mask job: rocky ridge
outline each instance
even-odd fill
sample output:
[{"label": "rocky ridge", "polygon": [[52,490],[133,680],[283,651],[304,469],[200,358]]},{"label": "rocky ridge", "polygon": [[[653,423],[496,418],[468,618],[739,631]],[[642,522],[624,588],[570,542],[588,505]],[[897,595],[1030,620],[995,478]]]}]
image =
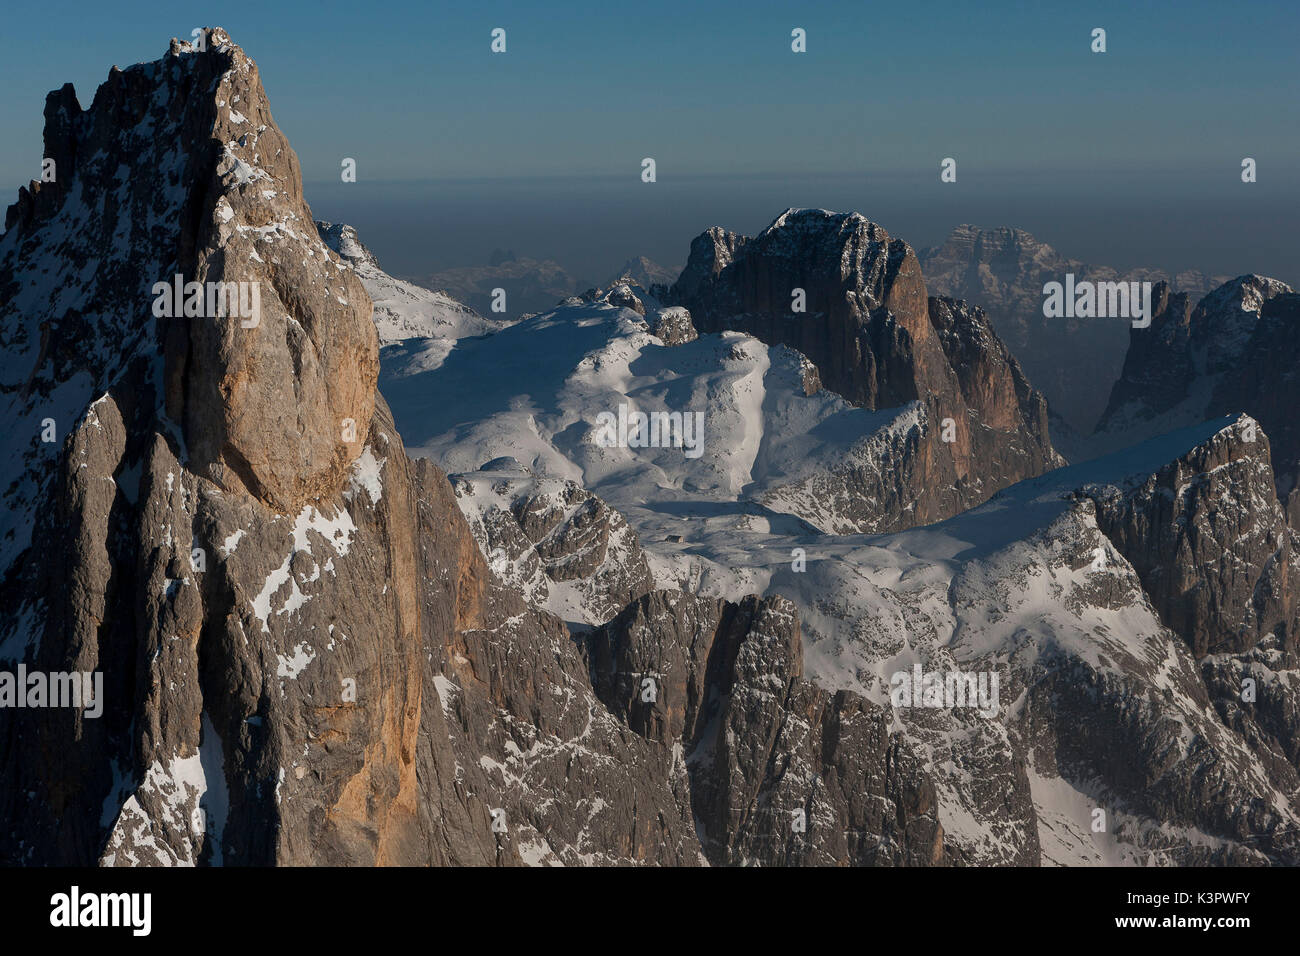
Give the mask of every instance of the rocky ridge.
[{"label": "rocky ridge", "polygon": [[1049,441],[1046,405],[979,310],[948,299],[929,298],[919,262],[911,247],[860,215],[789,209],[753,239],[714,227],[692,241],[690,259],[667,298],[690,309],[695,326],[702,331],[736,330],[798,350],[812,362],[822,385],[854,404],[874,411],[919,402],[924,406],[926,427],[913,449],[915,461],[900,494],[916,503],[895,527],[940,520],[980,502],[1002,487],[1062,463]]},{"label": "rocky ridge", "polygon": [[381,346],[413,338],[436,339],[457,339],[465,336],[488,334],[510,324],[512,320],[498,317],[486,318],[443,292],[433,291],[393,278],[383,271],[374,255],[361,241],[351,225],[317,221],[315,225],[323,242],[345,263],[351,267],[366,287],[374,306],[374,318]]},{"label": "rocky ridge", "polygon": [[1162,284],[1154,289],[1151,327],[1131,330],[1131,343],[1120,378],[1114,384],[1108,405],[1090,442],[1095,450],[1107,450],[1200,420],[1246,410],[1272,439],[1272,460],[1278,488],[1294,520],[1297,506],[1296,488],[1300,478],[1300,434],[1292,410],[1297,399],[1294,358],[1300,351],[1296,320],[1300,315],[1300,297],[1283,282],[1256,275],[1244,275],[1225,283],[1197,301]]},{"label": "rocky ridge", "polygon": [[1129,324],[1119,320],[1047,318],[1043,315],[1043,286],[1049,282],[1064,282],[1068,272],[1079,281],[1164,281],[1175,291],[1197,298],[1213,289],[1225,279],[1190,270],[1173,275],[1151,269],[1118,270],[1068,258],[1024,230],[1006,227],[985,230],[965,223],[956,227],[942,245],[921,250],[918,255],[930,292],[965,300],[983,308],[992,318],[997,334],[1005,341],[1054,410],[1079,434],[1090,435],[1105,407],[1109,388],[1119,376],[1128,342]]},{"label": "rocky ridge", "polygon": [[[59,157],[60,179],[24,192],[0,241],[0,423],[21,441],[2,478],[7,510],[0,532],[0,664],[104,674],[102,718],[71,709],[0,710],[0,861],[29,864],[778,864],[1297,863],[1294,544],[1272,485],[1269,437],[1250,418],[1220,420],[1154,439],[1121,455],[1010,484],[1036,453],[1027,387],[977,310],[918,291],[906,252],[853,219],[851,229],[879,243],[860,294],[890,375],[838,367],[730,329],[672,343],[684,321],[634,286],[457,343],[407,377],[422,338],[380,348],[364,273],[325,244],[302,197],[296,157],[274,125],[256,67],[222,30],[205,31],[202,50],[175,41],[163,60],[112,73],[87,111],[66,87],[47,103],[47,151]],[[1027,449],[987,482],[1007,486],[982,506],[921,529],[849,491],[762,504],[858,448],[861,468],[882,467],[870,443],[934,434],[934,394]],[[676,448],[601,448],[582,425],[619,401],[710,412],[709,426],[732,438],[689,460]],[[890,699],[891,675],[914,668],[998,675],[1001,692],[991,711],[903,706]],[[175,274],[261,287],[259,317],[152,314],[152,284]],[[859,381],[902,405],[871,409],[819,388],[823,373]],[[403,434],[459,474],[407,454]],[[725,259],[746,244],[724,236],[710,246]]]}]

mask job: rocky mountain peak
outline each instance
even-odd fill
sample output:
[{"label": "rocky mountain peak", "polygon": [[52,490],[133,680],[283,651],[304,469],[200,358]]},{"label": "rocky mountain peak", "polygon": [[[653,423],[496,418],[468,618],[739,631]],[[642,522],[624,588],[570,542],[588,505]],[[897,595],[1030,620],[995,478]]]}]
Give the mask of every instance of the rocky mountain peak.
[{"label": "rocky mountain peak", "polygon": [[997,333],[1018,357],[1031,381],[1045,394],[1053,410],[1083,436],[1091,432],[1106,406],[1110,385],[1120,376],[1129,340],[1129,323],[1111,320],[1046,318],[1043,313],[1043,288],[1047,282],[1064,282],[1068,273],[1078,281],[1167,281],[1174,292],[1186,292],[1195,297],[1211,290],[1223,280],[1190,270],[1173,275],[1150,269],[1120,270],[1067,257],[1024,230],[1007,226],[985,229],[967,224],[956,227],[942,244],[918,252],[930,292],[972,302],[986,310]]},{"label": "rocky mountain peak", "polygon": [[[492,321],[384,273],[349,226],[312,222],[292,150],[273,122],[256,66],[218,29],[152,63],[113,71],[86,111],[67,86],[47,102],[47,142],[60,174],[21,193],[0,246],[0,423],[15,451],[0,463],[0,672],[94,673],[99,714],[69,707],[0,707],[0,862],[33,865],[1031,864],[1041,862],[1297,862],[1299,547],[1273,487],[1295,397],[1282,387],[1265,415],[1199,422],[1103,460],[1056,469],[1043,403],[979,306],[929,291],[911,247],[861,215],[789,209],[753,239],[715,228],[697,238],[671,301],[628,280],[533,316]],[[1300,296],[1250,279],[1197,311],[1162,285],[1153,330],[1196,371],[1195,316],[1221,332],[1249,324],[1238,368],[1213,378],[1213,402],[1236,403],[1253,376],[1281,383],[1299,346]],[[396,417],[375,387],[380,341]],[[1100,808],[1116,825],[1103,834],[1090,826]],[[206,289],[235,292],[213,313]],[[398,421],[427,458],[409,458]],[[502,256],[524,275],[539,264]]]},{"label": "rocky mountain peak", "polygon": [[1095,502],[1097,524],[1132,564],[1163,621],[1186,640],[1197,658],[1209,653],[1239,653],[1250,649],[1266,636],[1275,636],[1285,652],[1294,654],[1300,610],[1297,576],[1300,571],[1300,537],[1290,529],[1274,487],[1270,442],[1257,420],[1240,414],[1191,451],[1149,475],[1124,483],[1086,486],[1077,493]]},{"label": "rocky mountain peak", "polygon": [[[1093,441],[1100,448],[1115,448],[1195,422],[1248,409],[1272,441],[1272,464],[1282,496],[1293,493],[1300,475],[1300,430],[1295,423],[1293,409],[1298,397],[1291,368],[1300,340],[1294,319],[1300,297],[1279,280],[1251,274],[1240,276],[1220,285],[1197,301],[1185,294],[1172,294],[1163,283],[1153,288],[1153,317],[1149,328],[1132,328],[1130,348]],[[1300,499],[1291,500],[1288,510],[1300,506]]]},{"label": "rocky mountain peak", "polygon": [[1191,317],[1190,327],[1191,347],[1202,354],[1200,364],[1205,374],[1218,374],[1239,361],[1259,319],[1263,304],[1277,295],[1294,291],[1288,285],[1278,280],[1253,274],[1234,278],[1208,293],[1197,305]]},{"label": "rocky mountain peak", "polygon": [[[180,428],[190,466],[224,487],[242,487],[286,513],[323,494],[336,494],[365,441],[378,371],[377,341],[366,291],[319,239],[303,197],[298,159],[273,120],[257,67],[222,29],[204,30],[202,47],[175,40],[162,60],[112,72],[84,112],[67,86],[47,100],[46,142],[56,161],[57,180],[23,195],[9,213],[5,244],[16,255],[14,277],[24,276],[23,262],[37,262],[61,246],[75,261],[108,263],[106,270],[61,277],[58,296],[35,302],[48,278],[29,273],[6,291],[7,311],[23,314],[22,345],[40,344],[28,388],[39,390],[51,365],[119,354],[119,342],[139,340],[145,355],[161,345],[165,364],[150,382],[163,395],[165,415]],[[107,369],[87,370],[100,384]],[[160,294],[175,301],[160,310]],[[99,348],[86,349],[87,334]]]},{"label": "rocky mountain peak", "polygon": [[990,262],[1004,256],[1012,255],[1032,257],[1039,254],[1056,255],[1056,251],[1025,230],[1010,226],[1002,226],[986,229],[968,223],[956,226],[941,246],[924,250],[923,255],[927,258],[945,258],[955,253],[964,252],[973,254],[977,261]]},{"label": "rocky mountain peak", "polygon": [[871,410],[899,407],[918,400],[926,406],[924,434],[907,459],[918,453],[915,495],[921,500],[905,520],[922,521],[948,516],[1018,479],[1038,473],[1058,460],[1049,440],[1045,406],[983,315],[952,301],[929,298],[918,258],[909,245],[859,213],[790,208],[752,240],[714,227],[693,240],[688,264],[667,298],[689,309],[700,332],[743,331],[765,342],[793,347],[813,362],[820,384],[856,405]]},{"label": "rocky mountain peak", "polygon": [[622,281],[634,283],[646,289],[651,289],[657,286],[671,286],[681,271],[664,267],[643,255],[628,260],[624,265],[605,286],[610,286]]},{"label": "rocky mountain peak", "polygon": [[[800,349],[819,366],[825,385],[866,408],[888,407],[922,397],[938,383],[926,380],[949,375],[929,323],[925,287],[915,255],[906,243],[892,239],[883,228],[857,213],[838,214],[819,209],[787,209],[752,240],[714,227],[694,240],[687,265],[671,294],[677,303],[688,307],[702,330],[740,329],[770,342],[779,342]],[[876,325],[875,336],[899,341],[898,347],[861,341],[857,330]],[[906,368],[883,368],[893,351],[907,351]],[[760,333],[752,330],[759,315],[772,327]],[[821,331],[828,322],[839,330]],[[800,303],[796,289],[805,293]]]},{"label": "rocky mountain peak", "polygon": [[371,251],[360,239],[354,227],[344,223],[333,223],[325,221],[316,221],[317,228],[326,244],[346,262],[354,266],[367,266],[378,269],[380,264]]},{"label": "rocky mountain peak", "polygon": [[[103,680],[101,718],[58,710],[0,713],[0,816],[27,824],[0,831],[0,859],[121,864],[248,863],[314,859],[389,861],[408,859],[421,824],[414,810],[422,623],[476,613],[421,587],[427,568],[446,557],[415,544],[418,522],[459,517],[444,478],[411,465],[376,387],[379,353],[369,299],[356,274],[321,242],[302,194],[298,160],[273,121],[256,65],[219,29],[209,29],[197,45],[175,41],[161,60],[113,71],[84,111],[68,87],[53,96],[47,135],[58,157],[55,181],[21,194],[0,244],[0,334],[4,341],[2,420],[23,451],[6,460],[0,589],[9,613],[0,625],[0,659],[36,670],[99,672]],[[473,544],[462,522],[443,533],[443,549]],[[379,667],[410,675],[394,686],[373,679]]]}]

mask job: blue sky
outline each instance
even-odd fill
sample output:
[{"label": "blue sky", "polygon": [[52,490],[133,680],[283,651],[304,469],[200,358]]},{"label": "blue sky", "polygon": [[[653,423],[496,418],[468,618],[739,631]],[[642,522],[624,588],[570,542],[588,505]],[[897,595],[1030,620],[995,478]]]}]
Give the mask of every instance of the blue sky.
[{"label": "blue sky", "polygon": [[[1300,213],[1300,73],[1295,68],[1300,2],[1002,3],[940,2],[639,2],[501,3],[383,2],[63,3],[8,3],[0,29],[0,188],[10,190],[38,175],[45,93],[70,80],[85,107],[110,68],[161,57],[169,40],[202,25],[222,25],[259,63],[275,117],[298,152],[315,214],[353,222],[390,271],[417,278],[442,267],[479,263],[497,246],[560,263],[595,281],[636,253],[680,266],[691,236],[712,224],[753,232],[790,204],[858,209],[918,246],[939,241],[958,222],[1026,227],[1071,256],[1105,264],[1268,272],[1294,281],[1294,221]],[[1260,181],[1245,192],[1239,178],[1242,156],[1257,158]],[[642,157],[655,157],[660,181],[652,192],[639,179]],[[958,184],[940,185],[939,162],[950,155],[958,160]],[[339,185],[341,158],[358,160],[359,183]],[[507,53],[489,52],[492,28],[507,29]],[[807,30],[808,53],[791,53],[790,30]],[[1090,52],[1092,28],[1107,29],[1107,53]]]},{"label": "blue sky", "polygon": [[[299,152],[307,180],[335,178],[341,156],[357,157],[361,176],[376,180],[479,176],[617,175],[653,155],[662,175],[927,170],[952,155],[965,175],[1086,168],[1210,170],[1255,155],[1265,169],[1300,173],[1300,73],[1294,67],[1300,8],[1296,3],[789,3],[401,3],[8,3],[0,39],[0,123],[7,132],[0,147],[0,181],[17,185],[38,168],[42,100],[47,91],[72,80],[85,106],[110,67],[160,57],[170,36],[186,36],[195,25],[222,25],[260,64],[276,117]],[[1108,53],[1091,54],[1088,34],[1097,25],[1108,30]],[[492,55],[488,33],[497,25],[507,30],[507,53]],[[807,29],[808,54],[790,52],[790,29]]]}]

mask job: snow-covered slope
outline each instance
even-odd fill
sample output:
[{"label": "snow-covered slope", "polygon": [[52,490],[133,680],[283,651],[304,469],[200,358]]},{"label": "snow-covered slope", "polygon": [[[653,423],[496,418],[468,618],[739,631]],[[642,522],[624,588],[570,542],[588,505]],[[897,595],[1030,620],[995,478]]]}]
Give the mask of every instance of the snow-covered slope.
[{"label": "snow-covered slope", "polygon": [[[932,766],[946,839],[978,862],[1021,862],[1029,828],[1036,830],[1044,863],[1137,863],[1252,858],[1257,845],[1268,845],[1280,835],[1294,849],[1297,822],[1293,772],[1271,773],[1277,765],[1267,747],[1256,752],[1219,720],[1214,708],[1234,705],[1234,694],[1211,702],[1189,645],[1162,623],[1133,567],[1098,528],[1093,502],[1071,499],[1073,489],[1097,485],[1126,488],[1199,445],[1244,426],[1223,420],[1159,439],[1128,452],[1015,485],[983,506],[937,525],[876,537],[789,533],[696,515],[680,544],[663,543],[663,513],[647,507],[628,507],[658,574],[685,589],[734,598],[753,592],[784,595],[798,607],[804,634],[804,669],[821,687],[854,691],[883,706],[890,705],[890,677],[920,664],[925,673],[999,674],[1001,711],[993,721],[961,709],[894,709],[895,725]],[[1178,789],[1209,775],[1223,788],[1194,812],[1178,809]],[[1109,753],[1128,753],[1143,779],[1127,779],[1109,763]],[[1208,818],[1241,834],[1237,841],[1209,837]],[[1094,832],[1094,810],[1106,811],[1107,829]],[[1161,771],[1150,769],[1157,751]]]},{"label": "snow-covered slope", "polygon": [[513,320],[502,318],[487,318],[443,292],[426,289],[390,276],[381,269],[376,259],[349,225],[317,221],[316,226],[325,243],[354,269],[373,302],[375,322],[381,346],[413,338],[452,340],[493,332],[510,324]]},{"label": "snow-covered slope", "polygon": [[[736,332],[713,333],[671,348],[653,336],[639,313],[599,300],[569,304],[487,338],[464,342],[439,368],[424,367],[419,341],[387,349],[381,383],[412,446],[481,491],[457,500],[476,528],[511,509],[487,493],[505,455],[549,480],[579,485],[627,517],[658,586],[739,601],[750,593],[782,595],[797,607],[803,631],[804,670],[822,688],[853,691],[890,708],[892,675],[913,670],[998,675],[999,698],[992,718],[973,710],[893,707],[893,726],[930,766],[946,845],[961,859],[981,863],[1151,863],[1262,859],[1261,854],[1295,852],[1294,782],[1218,720],[1191,647],[1163,622],[1134,567],[1099,528],[1094,502],[1078,488],[1127,490],[1206,443],[1231,441],[1243,424],[1224,419],[1160,438],[1126,452],[1014,485],[984,505],[939,524],[877,536],[873,506],[842,473],[854,467],[892,474],[907,453],[906,438],[928,429],[921,403],[876,412],[853,407],[817,387],[801,354]],[[675,448],[603,447],[597,439],[599,414],[631,409],[704,412],[704,438],[699,458]],[[1179,806],[1177,793],[1208,774],[1218,783],[1194,810]],[[579,596],[566,611],[545,594],[541,600],[570,620],[598,621],[600,613]],[[1129,779],[1104,754],[1114,751],[1154,774],[1150,779]],[[521,554],[517,575],[536,578],[535,558]],[[501,573],[510,580],[512,561],[498,551]],[[1095,829],[1097,809],[1105,813],[1105,830]]]},{"label": "snow-covered slope", "polygon": [[[568,305],[482,339],[464,340],[442,362],[428,362],[429,342],[411,341],[384,350],[381,388],[401,418],[413,446],[452,472],[468,472],[497,457],[510,456],[543,475],[574,480],[621,511],[638,507],[660,512],[664,528],[677,528],[692,515],[720,523],[802,528],[811,523],[829,530],[868,530],[892,520],[891,501],[854,500],[843,487],[819,497],[806,491],[815,479],[832,486],[837,470],[882,471],[878,446],[915,440],[930,428],[922,406],[915,404],[878,412],[854,407],[827,390],[814,391],[808,363],[798,352],[738,333],[711,334],[676,346],[665,346],[638,313],[601,301]],[[616,417],[623,413],[672,413],[703,423],[699,447],[602,447],[601,415]]]},{"label": "snow-covered slope", "polygon": [[551,611],[564,620],[587,625],[602,624],[652,588],[652,577],[637,537],[623,516],[570,479],[540,478],[512,458],[498,458],[472,473],[452,476],[452,486],[474,536],[494,573],[531,605]]}]

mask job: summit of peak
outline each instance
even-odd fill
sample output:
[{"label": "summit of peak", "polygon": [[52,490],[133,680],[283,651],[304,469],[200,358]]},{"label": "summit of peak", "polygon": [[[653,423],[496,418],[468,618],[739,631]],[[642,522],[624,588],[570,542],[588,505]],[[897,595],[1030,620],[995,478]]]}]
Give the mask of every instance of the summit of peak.
[{"label": "summit of peak", "polygon": [[842,213],[818,207],[788,207],[763,230],[763,234],[790,227],[799,228],[808,227],[817,228],[827,226],[838,228],[846,226],[875,225],[870,219],[856,211]]},{"label": "summit of peak", "polygon": [[202,27],[191,31],[191,39],[171,38],[166,56],[179,57],[197,54],[209,54],[230,55],[245,61],[251,61],[244,50],[230,36],[228,31],[220,27]]},{"label": "summit of peak", "polygon": [[[51,177],[22,190],[6,217],[7,230],[0,242],[0,286],[13,285],[0,308],[0,322],[13,322],[25,347],[41,342],[43,326],[55,330],[40,358],[33,352],[27,389],[35,396],[52,393],[84,370],[93,388],[110,388],[133,357],[162,358],[153,373],[160,413],[180,426],[193,470],[227,488],[240,487],[284,510],[338,487],[360,445],[338,442],[339,420],[352,419],[363,433],[372,413],[379,362],[370,302],[358,279],[321,240],[303,196],[299,159],[274,120],[255,65],[221,28],[206,28],[191,42],[175,40],[161,59],[110,72],[85,110],[67,85],[46,98],[44,141]],[[248,306],[223,309],[213,289],[238,289]],[[112,262],[112,269],[86,275],[75,262]]]}]

